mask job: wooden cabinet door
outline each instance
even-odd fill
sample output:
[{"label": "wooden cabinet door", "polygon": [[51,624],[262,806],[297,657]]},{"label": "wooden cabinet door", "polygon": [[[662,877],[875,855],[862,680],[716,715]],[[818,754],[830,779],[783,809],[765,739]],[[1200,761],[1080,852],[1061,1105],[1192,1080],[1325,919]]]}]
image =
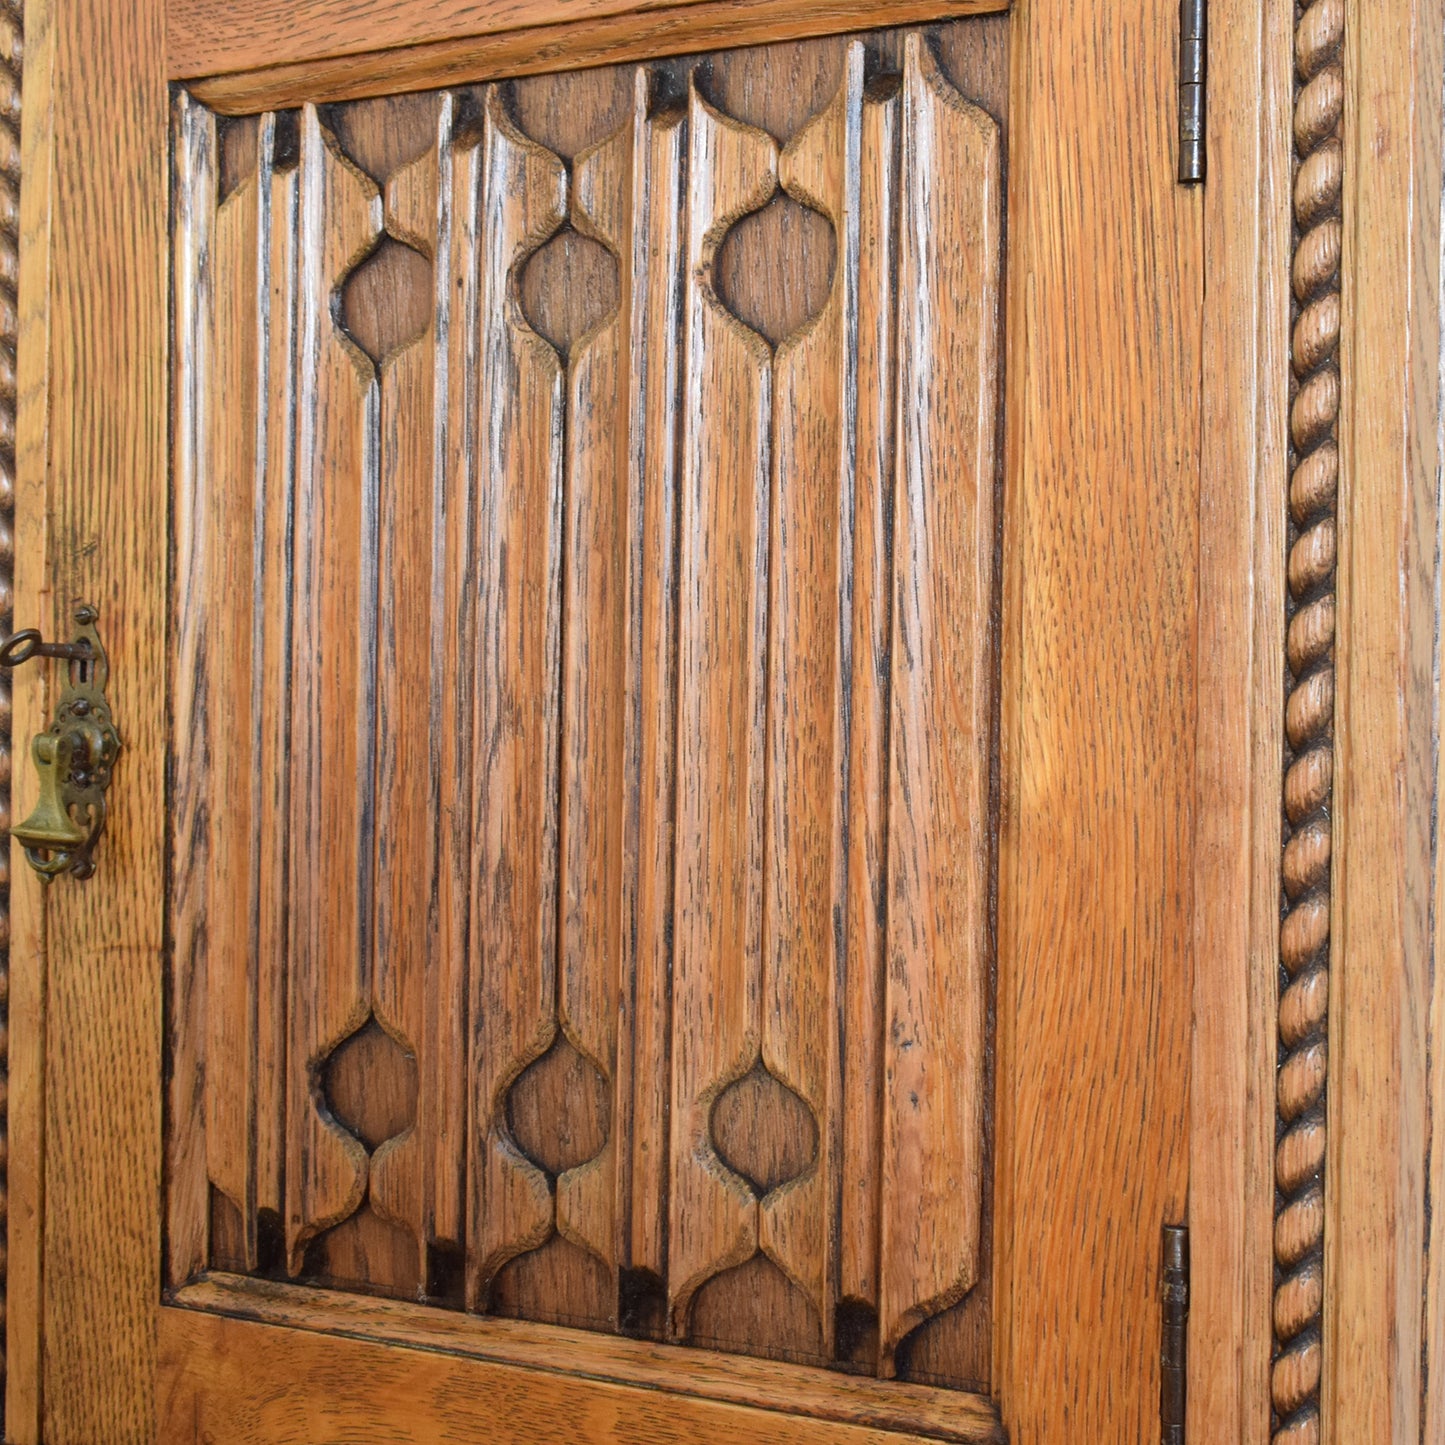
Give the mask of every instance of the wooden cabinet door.
[{"label": "wooden cabinet door", "polygon": [[[100,603],[125,751],[95,880],[20,887],[22,1005],[44,1015],[41,1226],[19,1233],[27,1310],[13,1330],[10,1437],[22,1441],[642,1440],[1144,1442],[1160,1435],[1160,1230],[1185,1222],[1202,257],[1199,195],[1174,182],[1175,5],[921,3],[440,8],[405,35],[325,3],[108,5],[43,4],[48,165],[49,432],[38,432],[27,526],[40,544],[19,608]],[[17,702],[20,727],[44,725],[39,684]]]}]

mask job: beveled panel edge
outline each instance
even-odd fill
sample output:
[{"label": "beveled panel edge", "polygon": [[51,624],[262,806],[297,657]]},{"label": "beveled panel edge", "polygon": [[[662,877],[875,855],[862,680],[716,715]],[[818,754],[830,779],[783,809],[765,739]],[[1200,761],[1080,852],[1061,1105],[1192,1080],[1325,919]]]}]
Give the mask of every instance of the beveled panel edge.
[{"label": "beveled panel edge", "polygon": [[187,85],[193,96],[221,114],[234,115],[289,108],[305,102],[328,103],[570,69],[596,67],[707,50],[802,39],[856,30],[947,20],[1008,11],[1009,0],[727,0],[686,0],[657,8],[640,8],[569,21],[485,31],[402,47],[284,62],[257,68],[227,70],[225,53],[194,63],[183,56],[170,77]]},{"label": "beveled panel edge", "polygon": [[1006,1438],[995,1403],[978,1394],[837,1373],[823,1369],[521,1321],[469,1315],[428,1306],[212,1272],[166,1295],[164,1306],[411,1349],[443,1353],[544,1374],[567,1376],[884,1431],[972,1445],[1002,1445]]}]

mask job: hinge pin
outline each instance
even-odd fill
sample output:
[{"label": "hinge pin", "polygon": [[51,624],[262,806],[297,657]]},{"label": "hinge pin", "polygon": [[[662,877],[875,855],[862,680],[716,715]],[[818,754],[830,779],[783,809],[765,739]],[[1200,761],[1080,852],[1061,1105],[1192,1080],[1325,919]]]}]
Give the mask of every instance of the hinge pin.
[{"label": "hinge pin", "polygon": [[1178,124],[1178,178],[1181,184],[1199,184],[1205,180],[1205,101],[1207,34],[1206,11],[1207,0],[1180,0]]},{"label": "hinge pin", "polygon": [[1187,1326],[1189,1303],[1189,1248],[1187,1227],[1166,1224],[1162,1231],[1161,1303],[1162,1307],[1161,1360],[1161,1445],[1185,1445],[1187,1360]]}]

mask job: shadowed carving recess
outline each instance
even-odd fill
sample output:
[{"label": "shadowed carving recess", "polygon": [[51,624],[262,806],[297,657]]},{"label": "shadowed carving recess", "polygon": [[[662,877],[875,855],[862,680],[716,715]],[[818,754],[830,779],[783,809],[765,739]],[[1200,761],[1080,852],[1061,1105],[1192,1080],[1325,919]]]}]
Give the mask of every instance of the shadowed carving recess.
[{"label": "shadowed carving recess", "polygon": [[972,24],[997,73],[987,97],[963,93],[941,61],[975,42],[901,30],[220,122],[183,93],[176,98],[175,735],[170,1278],[219,1267],[888,1376],[925,1357],[931,1381],[988,1388],[990,1325],[990,827],[1002,235],[1001,134],[1007,16]]},{"label": "shadowed carving recess", "polygon": [[1324,1172],[1326,1152],[1326,1044],[1328,999],[1336,561],[1337,429],[1341,401],[1339,359],[1344,103],[1344,0],[1315,0],[1301,8],[1295,38],[1293,317],[1291,390],[1287,657],[1289,689],[1285,707],[1286,758],[1280,949],[1282,977],[1278,1022],[1274,1352],[1271,1393],[1275,1445],[1314,1445],[1319,1440],[1324,1288]]}]

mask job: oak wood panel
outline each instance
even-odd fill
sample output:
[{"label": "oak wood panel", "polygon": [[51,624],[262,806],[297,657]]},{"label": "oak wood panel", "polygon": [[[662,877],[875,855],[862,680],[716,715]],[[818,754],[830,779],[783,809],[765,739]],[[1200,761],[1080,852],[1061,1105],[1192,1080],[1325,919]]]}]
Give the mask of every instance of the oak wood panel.
[{"label": "oak wood panel", "polygon": [[[645,1272],[647,1287],[659,1290],[667,1269],[668,1119],[671,1055],[677,632],[676,610],[682,377],[679,340],[682,329],[686,126],[680,109],[634,121],[636,142],[633,176],[634,239],[631,343],[634,353],[652,358],[634,385],[630,508],[635,520],[628,563],[627,675],[630,681],[624,740],[629,799],[624,821],[622,909],[637,922],[624,935],[623,1024],[618,1055],[620,1262],[628,1270]],[[639,111],[651,107],[653,82],[639,77],[634,94]]]},{"label": "oak wood panel", "polygon": [[1192,1436],[1264,1445],[1270,1430],[1268,1373],[1272,1342],[1273,1113],[1283,738],[1284,583],[1288,313],[1292,0],[1237,6],[1215,0],[1210,19],[1209,179],[1205,192],[1205,282],[1200,579],[1198,722],[1195,762],[1193,1051],[1191,1064],[1189,1216],[1191,1269],[1188,1429]]},{"label": "oak wood panel", "polygon": [[[7,1158],[5,1434],[19,1445],[39,1445],[42,1395],[45,1012],[44,1008],[45,910],[43,892],[13,878],[10,896],[9,999],[9,1046],[7,1064]],[[32,0],[25,13],[25,117],[21,133],[20,266],[17,324],[25,339],[16,357],[15,534],[14,605],[27,617],[47,586],[49,406],[51,239],[54,216],[54,179],[49,160],[54,144],[54,31],[52,7],[44,0]],[[31,668],[12,678],[11,739],[22,741],[47,727],[45,673]],[[11,810],[15,817],[28,792],[16,768],[11,775]]]},{"label": "oak wood panel", "polygon": [[[754,894],[757,992],[739,1068],[705,1083],[696,1116],[713,1178],[739,1194],[754,1233],[737,1257],[707,1263],[673,1329],[692,1342],[877,1370],[877,1298],[847,1300],[838,1283],[838,1231],[877,1241],[882,1175],[845,1201],[839,1170],[843,1132],[880,1141],[877,1094],[843,1105],[839,1018],[849,773],[852,665],[864,86],[891,115],[874,168],[899,176],[902,36],[739,49],[680,66],[547,77],[502,87],[220,122],[184,101],[209,159],[181,176],[177,307],[199,340],[179,359],[178,466],[201,510],[177,534],[184,579],[212,555],[272,552],[253,589],[248,641],[279,656],[279,682],[229,647],[192,646],[183,691],[223,749],[197,738],[180,797],[239,856],[286,815],[292,936],[306,926],[327,944],[261,959],[261,887],[246,889],[251,928],[212,933],[187,890],[208,856],[182,829],[175,852],[176,916],[241,993],[207,988],[192,962],[177,972],[217,1047],[180,1040],[174,1062],[173,1281],[215,1265],[275,1273],[274,1224],[253,1194],[208,1192],[203,1158],[250,1181],[252,1137],[195,1142],[214,1094],[252,1111],[257,1156],[286,1143],[291,1198],[327,1179],[317,1140],[345,1155],[325,1210],[293,1209],[286,1268],[320,1282],[559,1322],[661,1333],[664,1279],[677,1286],[668,1175],[682,1157],[666,1138],[672,1030],[712,1027],[717,959],[704,960],[695,999],[670,998],[675,851],[699,842],[672,826],[674,758],[696,700],[673,680],[686,555],[670,558],[690,409],[679,341],[685,220],[704,236],[691,276],[713,296],[719,337],[753,352],[769,403],[756,439],[756,850],[720,878]],[[987,555],[981,581],[948,604],[971,621],[950,652],[975,659],[961,687],[974,730],[957,744],[980,796],[989,767],[990,496],[957,512],[946,546],[922,545],[940,523],[918,515],[895,550],[891,475],[872,480],[878,671],[921,654],[892,642],[893,594],[933,593],[960,540]],[[966,1280],[924,1290],[886,1349],[928,1314],[949,1314],[900,1368],[951,1384],[985,1381],[988,1299],[980,1292],[962,1329],[949,1304],[981,1277],[983,1133],[986,1046],[975,1028],[954,1039],[963,1113],[929,1143],[934,1168],[964,1166],[974,1198]],[[768,159],[759,185],[710,222],[685,205],[688,118],[673,98],[686,83],[696,112]],[[279,710],[302,743],[277,783],[268,820],[205,811],[214,756],[262,759]],[[914,351],[963,351],[984,380],[975,427],[990,468],[997,364],[993,335],[998,256],[985,254],[977,350],[927,318],[912,330]],[[949,227],[972,186],[997,205],[995,168],[891,190],[873,226],[893,241],[909,203]],[[892,704],[880,681],[871,753],[930,759],[946,717]],[[947,430],[951,391],[909,382],[879,356],[868,402],[891,430],[900,406]],[[997,25],[946,46],[949,61],[1002,104]],[[911,882],[889,903],[911,981],[940,948],[910,919],[931,907]],[[260,413],[250,462],[207,419],[250,393]],[[241,250],[216,247],[210,233],[273,190],[282,201]],[[964,101],[930,59],[930,94],[997,146],[997,123]],[[706,467],[727,462],[734,434],[726,408],[702,406]],[[653,882],[623,884],[623,830],[646,828]],[[977,867],[950,876],[978,920],[986,906],[986,847]],[[319,1033],[305,996],[326,972],[341,1012]],[[965,966],[977,1026],[986,1008],[985,937]],[[290,1091],[290,1118],[273,1118],[246,1067]],[[247,548],[207,531],[206,509],[254,528]],[[933,867],[926,820],[908,842],[910,877]],[[853,975],[865,995],[888,966],[878,940]],[[210,296],[216,284],[259,305],[238,324]],[[320,569],[330,566],[350,590],[322,615]],[[204,709],[211,677],[253,708]],[[180,620],[198,628],[207,594],[197,583],[180,602]],[[239,380],[212,362],[248,346],[257,354]],[[877,345],[891,358],[898,308],[888,295]],[[932,786],[930,762],[913,762],[900,799]],[[262,1070],[262,1024],[292,1039]],[[332,716],[355,759],[319,746]],[[341,883],[301,892],[317,858]],[[636,1023],[644,1076],[617,1042]],[[716,349],[693,339],[692,367],[718,366]],[[482,553],[476,614],[465,559]],[[891,294],[892,260],[868,284]],[[277,537],[295,536],[295,579]],[[535,196],[508,177],[532,167]],[[938,489],[910,462],[915,492]]]},{"label": "oak wood panel", "polygon": [[293,686],[291,730],[290,1009],[285,1239],[289,1270],[299,1272],[309,1242],[350,1215],[364,1199],[370,1162],[362,1142],[320,1106],[319,1073],[330,1054],[368,1019],[373,979],[372,897],[375,841],[375,683],[379,394],[373,367],[354,342],[331,326],[331,293],[373,245],[381,223],[381,199],[373,182],[346,159],[311,107],[300,118],[299,352]]},{"label": "oak wood panel", "polygon": [[857,182],[864,48],[852,44],[832,99],[795,134],[779,157],[779,179],[786,194],[826,215],[837,238],[831,292],[821,310],[774,349],[769,532],[772,552],[768,610],[767,787],[762,912],[763,986],[759,1050],[763,1066],[804,1104],[812,1119],[817,1141],[790,1188],[772,1188],[759,1200],[759,1246],[811,1300],[825,1355],[834,1355],[832,1284],[836,1272],[837,1154],[841,1124],[837,981],[843,961],[836,956],[836,921],[843,907],[847,702],[844,689],[849,615],[856,413]]},{"label": "oak wood panel", "polygon": [[[168,74],[174,79],[187,79],[370,51],[399,50],[437,41],[519,31],[594,28],[598,21],[628,15],[689,8],[689,0],[497,0],[445,0],[424,6],[368,0],[352,7],[335,0],[264,0],[245,6],[230,0],[169,0],[166,17]],[[890,0],[863,0],[826,4],[805,0],[802,10],[822,11],[815,34],[854,25],[880,25],[1006,9],[1009,0],[934,0],[927,14],[894,15]]]},{"label": "oak wood panel", "polygon": [[843,1114],[840,1161],[841,1231],[839,1246],[840,1296],[877,1311],[879,1280],[879,1197],[882,1137],[870,1103],[882,1095],[888,769],[889,678],[892,643],[892,572],[893,486],[897,422],[894,294],[885,282],[897,265],[899,89],[865,94],[861,118],[858,206],[859,305],[857,370],[856,471],[854,481],[851,717],[848,790],[847,953],[843,992],[846,1022],[842,1070]]},{"label": "oak wood panel", "polygon": [[[425,1127],[436,1116],[431,1094],[439,1077],[462,1067],[462,1051],[439,1052],[425,1048],[433,927],[430,911],[438,872],[436,766],[450,721],[436,707],[433,689],[450,662],[432,651],[447,593],[433,570],[444,542],[445,511],[437,492],[446,475],[436,464],[437,430],[435,293],[440,178],[436,97],[420,97],[414,106],[422,153],[391,170],[383,189],[383,215],[392,233],[417,245],[415,252],[388,242],[372,256],[373,267],[385,254],[410,257],[408,280],[392,279],[391,313],[374,308],[389,325],[375,337],[378,398],[376,531],[374,817],[371,914],[372,1016],[389,1040],[384,1063],[370,1072],[368,1088],[402,1103],[372,1149],[368,1194],[374,1211],[407,1236],[388,1285],[414,1294],[426,1286],[429,1222],[424,1179],[437,1155],[436,1140]],[[405,1086],[414,1071],[418,1080],[415,1093]]]},{"label": "oak wood panel", "polygon": [[[1325,1263],[1321,1406],[1327,1438],[1422,1439],[1428,1210],[1428,1031],[1432,985],[1430,886],[1435,870],[1430,791],[1436,777],[1438,679],[1434,673],[1439,525],[1441,107],[1438,82],[1442,38],[1438,5],[1388,5],[1362,0],[1344,12],[1344,228],[1341,260],[1339,558],[1333,885]],[[1431,1394],[1440,1388],[1431,1359]]]},{"label": "oak wood panel", "polygon": [[[627,786],[624,770],[625,708],[617,706],[616,681],[625,676],[628,554],[633,521],[629,472],[634,373],[643,363],[631,350],[634,277],[631,247],[635,185],[633,172],[645,110],[637,104],[622,126],[582,151],[573,162],[572,224],[602,247],[618,268],[617,303],[569,347],[564,502],[563,610],[567,619],[562,661],[563,772],[559,824],[564,897],[558,985],[558,1017],[563,1036],[594,1074],[598,1093],[615,1099],[617,1042],[623,959],[623,831]],[[593,1253],[614,1279],[618,1263],[616,1131],[607,1129],[604,1146],[556,1177],[556,1223],[560,1234]],[[645,104],[648,78],[640,72],[633,77]],[[615,1302],[605,1313],[609,1324],[615,1320]]]},{"label": "oak wood panel", "polygon": [[[161,6],[49,5],[37,0],[30,17],[36,42],[37,125],[26,141],[43,210],[31,215],[31,305],[47,315],[28,398],[24,491],[41,521],[31,535],[42,546],[16,597],[28,620],[51,635],[65,631],[76,600],[97,602],[112,664],[111,695],[126,746],[96,875],[83,889],[41,891],[29,870],[15,879],[17,903],[31,921],[23,935],[45,949],[30,955],[32,1001],[43,997],[43,1064],[15,1082],[34,1091],[19,1100],[45,1134],[43,1187],[38,1195],[44,1267],[27,1304],[26,1330],[41,1330],[43,1382],[27,1379],[9,1407],[16,1438],[60,1442],[150,1440],[154,1423],[153,1328],[160,1259],[160,1066],[164,818],[154,805],[164,794],[167,505],[165,488],[150,483],[166,475],[167,235],[167,114]],[[33,772],[19,774],[15,805],[23,814],[34,802]]]},{"label": "oak wood panel", "polygon": [[[548,1375],[385,1345],[269,1327],[186,1311],[164,1311],[161,1350],[169,1385],[159,1426],[159,1439],[179,1445],[216,1439],[218,1430],[230,1441],[335,1445],[384,1432],[389,1440],[414,1442],[475,1439],[481,1431],[498,1442],[534,1445],[585,1438],[590,1441],[708,1442],[730,1436],[781,1445],[836,1441],[841,1445],[878,1445],[923,1440],[921,1436],[808,1420],[602,1383],[566,1374]],[[368,1380],[364,1397],[353,1389],[358,1377]]]},{"label": "oak wood panel", "polygon": [[496,88],[485,100],[484,257],[481,336],[485,393],[480,434],[476,705],[473,762],[475,852],[472,900],[472,1059],[474,1103],[469,1234],[476,1243],[468,1267],[468,1302],[479,1308],[496,1272],[514,1256],[543,1244],[552,1232],[554,1211],[549,1179],[516,1145],[506,1125],[506,1092],[526,1067],[545,1053],[556,1035],[558,676],[561,633],[563,368],[555,351],[514,312],[507,289],[512,266],[556,231],[566,216],[567,176],[560,158],[517,131]]},{"label": "oak wood panel", "polygon": [[778,148],[771,138],[716,111],[700,96],[695,76],[690,83],[686,390],[695,400],[685,413],[681,504],[676,893],[672,1126],[669,1295],[674,1329],[683,1332],[692,1294],[712,1273],[744,1263],[757,1248],[754,1196],[743,1178],[721,1165],[708,1138],[712,1103],[723,1090],[749,1072],[758,1054],[762,986],[761,885],[763,863],[768,467],[772,359],[766,342],[727,312],[715,294],[708,273],[721,236],[730,224],[768,200],[775,186]]},{"label": "oak wood panel", "polygon": [[911,1326],[959,1300],[977,1281],[980,1267],[989,974],[989,839],[993,648],[990,631],[994,581],[1002,178],[997,125],[986,112],[962,100],[940,73],[920,35],[908,38],[903,74],[899,342],[899,430],[894,522],[893,678],[882,1158],[880,1322],[885,1360]]},{"label": "oak wood panel", "polygon": [[[1177,6],[1159,3],[1127,14],[1113,6],[1029,7],[1015,33],[1010,181],[1009,448],[1005,488],[998,1053],[999,1394],[1013,1439],[1147,1439],[1158,1433],[1159,1229],[1186,1209],[1192,772],[1194,735],[1201,284],[1201,197],[1175,183]],[[1101,93],[1129,125],[1078,125]],[[1119,1360],[1138,1362],[1139,1375],[1119,1389]]]},{"label": "oak wood panel", "polygon": [[[177,203],[188,242],[175,257],[175,390],[183,410],[177,426],[174,454],[176,492],[174,525],[180,554],[197,558],[188,572],[199,568],[204,553],[204,512],[197,518],[206,444],[202,377],[182,357],[196,357],[198,348],[209,350],[209,257],[213,219],[209,204],[187,208],[189,196],[213,194],[218,183],[215,127],[207,112],[179,100],[174,117]],[[186,905],[191,876],[178,878],[171,1011],[181,1024],[172,1050],[174,1076],[180,1083],[172,1092],[171,1113],[176,1122],[167,1140],[171,1227],[168,1232],[169,1274],[184,1278],[207,1260],[210,1181],[205,1152],[206,1127],[212,1120],[204,1089],[194,1087],[209,1034],[203,971],[195,952],[205,943],[200,914]],[[176,668],[180,694],[172,702],[179,737],[186,740],[206,725],[206,717],[190,718],[197,688],[184,680],[196,674],[210,596],[198,588],[191,626],[180,615],[172,618],[178,653],[190,663]],[[188,804],[179,797],[172,836],[196,862],[196,889],[203,908],[210,876],[208,837],[202,831],[206,813]],[[201,735],[195,761],[204,761],[207,750]],[[246,1140],[231,1140],[245,1162]],[[248,1202],[243,1191],[236,1203],[239,1208]]]},{"label": "oak wood panel", "polygon": [[[995,1407],[987,1399],[961,1392],[896,1385],[772,1361],[752,1360],[700,1350],[679,1351],[667,1346],[509,1320],[476,1321],[406,1303],[325,1292],[216,1274],[187,1287],[175,1299],[184,1308],[162,1310],[162,1329],[186,1333],[185,1315],[197,1310],[295,1331],[319,1332],[322,1339],[345,1337],[366,1341],[396,1341],[413,1348],[444,1352],[526,1371],[543,1388],[549,1375],[575,1375],[659,1395],[688,1429],[699,1402],[752,1407],[749,1424],[765,1428],[775,1415],[808,1415],[813,1430],[836,1424],[943,1440],[996,1442],[1002,1439]],[[162,1373],[168,1379],[186,1367],[174,1353]]]},{"label": "oak wood panel", "polygon": [[252,722],[257,731],[251,802],[257,849],[252,929],[257,963],[256,1006],[256,1205],[273,1219],[276,1234],[284,1215],[284,1130],[287,1068],[286,951],[290,800],[291,642],[294,623],[290,582],[294,518],[292,484],[295,463],[294,410],[294,359],[298,342],[296,250],[299,242],[300,174],[292,146],[299,138],[295,116],[283,121],[271,116],[261,123],[258,138],[258,182],[263,221],[270,223],[260,301],[267,334],[258,446],[265,462],[257,499],[259,582],[253,582],[253,603],[259,614],[256,687],[268,706],[257,708],[253,691]]},{"label": "oak wood panel", "polygon": [[954,15],[993,13],[1007,8],[1007,0],[817,0],[802,6],[796,0],[696,0],[661,10],[619,13],[576,25],[543,26],[329,59],[273,64],[259,70],[189,77],[191,93],[223,114],[290,108],[308,101],[334,101],[515,76],[540,75],[552,71],[687,54],[708,48],[791,41],[865,27],[919,23]]},{"label": "oak wood panel", "polygon": [[466,582],[466,560],[475,555],[479,523],[474,507],[480,420],[474,401],[481,387],[482,192],[487,153],[460,98],[448,97],[442,103],[438,141],[441,195],[435,260],[436,288],[437,365],[445,369],[446,393],[439,416],[437,446],[443,465],[434,485],[442,540],[433,564],[442,573],[440,605],[432,620],[432,698],[440,731],[435,790],[437,889],[434,965],[437,973],[423,1067],[433,1071],[431,1136],[437,1141],[429,1222],[433,1239],[454,1260],[464,1252],[466,1235],[469,1017],[468,943],[470,928],[473,805],[471,767],[474,710],[473,677],[468,669],[444,665],[446,660],[475,654],[476,590]]}]

